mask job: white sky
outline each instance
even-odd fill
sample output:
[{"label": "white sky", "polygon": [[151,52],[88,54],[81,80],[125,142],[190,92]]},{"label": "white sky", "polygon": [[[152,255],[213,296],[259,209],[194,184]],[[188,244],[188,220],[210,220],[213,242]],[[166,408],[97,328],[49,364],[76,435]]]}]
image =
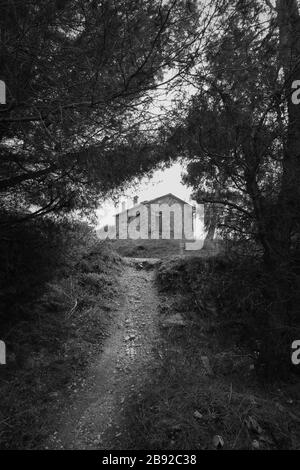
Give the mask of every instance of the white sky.
[{"label": "white sky", "polygon": [[[129,208],[133,206],[133,197],[138,196],[138,202],[151,199],[171,193],[187,202],[192,203],[191,196],[192,190],[183,184],[181,180],[185,169],[183,165],[178,162],[173,164],[170,168],[155,171],[151,178],[144,177],[138,185],[134,185],[126,191],[125,197],[121,197],[117,206],[110,200],[105,201],[97,211],[97,228],[107,225],[111,225],[115,223],[114,215],[122,210],[122,202],[126,202],[126,207]],[[154,99],[148,110],[154,115],[159,118],[166,114],[175,104],[178,90],[170,89],[167,84],[151,93]],[[196,90],[188,83],[185,87],[186,96],[191,96]],[[171,70],[164,74],[163,82],[171,79],[172,75],[176,75],[176,70]]]}]

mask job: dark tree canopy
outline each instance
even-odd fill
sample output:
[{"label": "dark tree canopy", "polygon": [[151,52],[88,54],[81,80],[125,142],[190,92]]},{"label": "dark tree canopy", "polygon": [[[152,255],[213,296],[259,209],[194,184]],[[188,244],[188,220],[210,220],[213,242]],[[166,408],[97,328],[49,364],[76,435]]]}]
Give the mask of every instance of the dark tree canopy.
[{"label": "dark tree canopy", "polygon": [[296,2],[278,2],[277,8],[268,2],[258,0],[249,2],[223,2],[223,6],[218,9],[215,32],[211,33],[206,44],[205,54],[194,58],[195,65],[189,76],[189,81],[195,91],[191,99],[173,113],[172,118],[164,125],[162,133],[166,155],[180,156],[189,161],[184,181],[194,189],[196,199],[216,208],[212,212],[212,221],[227,234],[254,239],[262,244],[266,258],[272,263],[276,259],[286,262],[289,258],[289,250],[299,231],[299,152],[300,144],[298,140],[299,122],[299,109],[291,104],[291,84],[299,66],[300,20]]},{"label": "dark tree canopy", "polygon": [[[145,119],[144,113],[151,101],[151,92],[163,81],[164,73],[171,68],[176,68],[178,75],[188,66],[188,47],[195,39],[192,26],[196,16],[191,14],[193,1],[188,8],[184,1],[135,0],[131,2],[99,0],[20,1],[9,2],[2,0],[0,4],[1,11],[0,24],[1,29],[0,78],[5,81],[7,89],[7,104],[0,106],[1,162],[0,190],[3,208],[22,208],[35,204],[41,213],[54,210],[78,208],[90,208],[96,205],[99,197],[137,173],[148,170],[151,157],[151,143],[140,127]],[[105,170],[111,164],[112,171]]]}]

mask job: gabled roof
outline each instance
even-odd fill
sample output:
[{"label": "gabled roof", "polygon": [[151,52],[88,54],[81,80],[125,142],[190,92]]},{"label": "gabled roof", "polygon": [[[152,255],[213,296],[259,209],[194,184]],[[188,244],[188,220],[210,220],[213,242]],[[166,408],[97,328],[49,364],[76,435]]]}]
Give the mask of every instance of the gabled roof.
[{"label": "gabled roof", "polygon": [[129,209],[125,209],[125,210],[120,212],[116,214],[116,216],[123,213],[127,211],[127,210],[138,209],[138,207],[142,205],[155,203],[157,201],[166,197],[171,197],[183,204],[187,204],[191,206],[191,207],[193,206],[180,198],[171,193],[167,193],[167,194],[154,198],[154,199],[142,201],[135,205]]},{"label": "gabled roof", "polygon": [[192,205],[182,199],[176,196],[172,193],[168,193],[164,195],[163,195],[147,201],[143,201],[142,203],[152,203],[160,199],[167,197],[171,197],[175,199],[184,204]]}]

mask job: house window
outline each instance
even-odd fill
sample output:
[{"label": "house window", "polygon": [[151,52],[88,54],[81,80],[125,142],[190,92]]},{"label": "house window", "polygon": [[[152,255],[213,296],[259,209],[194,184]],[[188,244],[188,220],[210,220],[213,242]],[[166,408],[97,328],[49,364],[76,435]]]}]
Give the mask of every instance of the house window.
[{"label": "house window", "polygon": [[175,227],[174,217],[174,213],[172,210],[170,213],[170,238],[173,239],[174,239]]},{"label": "house window", "polygon": [[162,238],[162,211],[159,211],[159,238]]}]

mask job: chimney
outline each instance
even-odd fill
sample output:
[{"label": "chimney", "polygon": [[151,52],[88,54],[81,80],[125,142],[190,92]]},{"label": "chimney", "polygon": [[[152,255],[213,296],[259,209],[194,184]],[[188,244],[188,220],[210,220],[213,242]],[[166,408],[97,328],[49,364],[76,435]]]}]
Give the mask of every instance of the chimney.
[{"label": "chimney", "polygon": [[133,201],[133,205],[137,205],[138,203],[138,196],[134,196]]}]

